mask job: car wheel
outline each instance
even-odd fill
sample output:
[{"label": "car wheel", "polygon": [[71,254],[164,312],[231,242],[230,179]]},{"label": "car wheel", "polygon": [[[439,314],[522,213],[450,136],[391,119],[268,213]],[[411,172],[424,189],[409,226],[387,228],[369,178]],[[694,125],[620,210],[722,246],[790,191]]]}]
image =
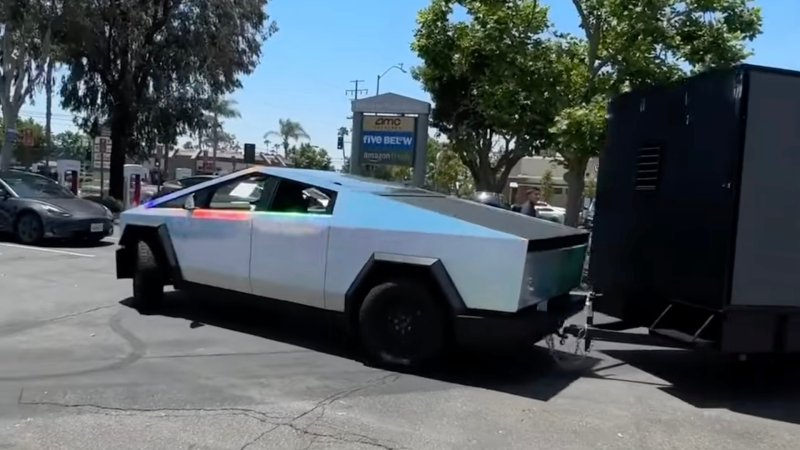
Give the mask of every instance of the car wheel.
[{"label": "car wheel", "polygon": [[135,271],[133,277],[133,298],[136,306],[144,308],[151,308],[159,305],[163,301],[165,281],[156,257],[153,250],[149,244],[141,240],[137,245],[137,251],[135,265]]},{"label": "car wheel", "polygon": [[42,220],[36,213],[30,212],[24,212],[18,219],[15,228],[15,232],[18,242],[28,245],[38,244],[42,239],[44,235],[44,226]]},{"label": "car wheel", "polygon": [[381,365],[407,367],[417,367],[433,360],[443,352],[446,338],[445,315],[436,298],[425,285],[411,280],[385,282],[373,287],[366,296],[359,311],[359,327],[361,343],[371,361]]}]

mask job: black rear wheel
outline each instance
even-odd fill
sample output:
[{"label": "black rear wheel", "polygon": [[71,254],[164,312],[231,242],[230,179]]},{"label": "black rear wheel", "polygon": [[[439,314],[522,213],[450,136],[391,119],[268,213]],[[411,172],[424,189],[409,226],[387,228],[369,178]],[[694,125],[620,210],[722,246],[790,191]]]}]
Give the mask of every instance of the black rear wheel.
[{"label": "black rear wheel", "polygon": [[15,233],[18,241],[23,244],[30,245],[37,244],[43,239],[44,233],[44,226],[42,220],[36,213],[30,212],[24,212],[18,219],[15,228]]},{"label": "black rear wheel", "polygon": [[156,307],[163,301],[165,281],[163,273],[157,259],[153,248],[147,242],[141,241],[137,245],[135,271],[133,277],[133,299],[137,307],[145,309]]},{"label": "black rear wheel", "polygon": [[359,313],[359,328],[361,342],[370,360],[381,365],[405,367],[417,367],[430,362],[441,355],[444,350],[447,335],[446,316],[437,299],[426,285],[412,280],[401,280],[381,283],[371,289],[363,301]]}]

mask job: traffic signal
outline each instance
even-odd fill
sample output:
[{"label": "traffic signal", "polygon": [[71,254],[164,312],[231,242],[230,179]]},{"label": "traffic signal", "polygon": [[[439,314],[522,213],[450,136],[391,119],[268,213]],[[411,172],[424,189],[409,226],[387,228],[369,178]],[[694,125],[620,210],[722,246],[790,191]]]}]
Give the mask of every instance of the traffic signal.
[{"label": "traffic signal", "polygon": [[343,135],[339,135],[337,139],[337,148],[338,150],[342,150],[344,147],[344,139]]},{"label": "traffic signal", "polygon": [[244,162],[247,164],[255,164],[255,144],[251,143],[244,143]]}]

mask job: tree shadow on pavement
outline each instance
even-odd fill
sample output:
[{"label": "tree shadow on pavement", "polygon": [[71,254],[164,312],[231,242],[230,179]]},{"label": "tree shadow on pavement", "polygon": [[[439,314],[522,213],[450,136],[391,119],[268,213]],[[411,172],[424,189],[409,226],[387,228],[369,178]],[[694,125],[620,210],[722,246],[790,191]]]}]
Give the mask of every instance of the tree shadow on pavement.
[{"label": "tree shadow on pavement", "polygon": [[[346,340],[341,314],[291,304],[249,300],[237,297],[214,298],[181,292],[168,292],[162,306],[152,310],[136,310],[143,315],[156,315],[189,320],[188,329],[212,326],[248,334],[356,361],[364,362],[356,346]],[[543,401],[551,399],[576,380],[591,373],[591,369],[599,360],[589,357],[563,364],[570,356],[560,352],[561,364],[556,363],[548,349],[532,346],[501,352],[475,349],[454,351],[439,364],[415,375],[440,381],[488,389]],[[124,299],[121,304],[133,308],[131,299]]]},{"label": "tree shadow on pavement", "polygon": [[708,351],[664,350],[605,350],[604,354],[663,380],[669,385],[659,389],[697,408],[710,409],[726,409],[737,413],[786,422],[800,424],[800,365],[796,358],[764,358],[743,362],[733,361],[731,357]]}]

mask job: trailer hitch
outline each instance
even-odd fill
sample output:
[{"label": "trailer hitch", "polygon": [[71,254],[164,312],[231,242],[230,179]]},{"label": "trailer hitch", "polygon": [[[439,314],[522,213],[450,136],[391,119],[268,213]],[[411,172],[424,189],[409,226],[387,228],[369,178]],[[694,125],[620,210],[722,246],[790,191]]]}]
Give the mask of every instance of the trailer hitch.
[{"label": "trailer hitch", "polygon": [[595,300],[602,295],[591,290],[586,296],[584,307],[585,320],[583,325],[575,324],[570,324],[565,326],[554,334],[560,338],[560,344],[564,345],[569,337],[573,337],[577,340],[575,352],[577,354],[580,350],[580,342],[583,341],[583,353],[589,353],[592,343],[592,335],[591,331],[594,325],[594,310],[593,308]]}]

